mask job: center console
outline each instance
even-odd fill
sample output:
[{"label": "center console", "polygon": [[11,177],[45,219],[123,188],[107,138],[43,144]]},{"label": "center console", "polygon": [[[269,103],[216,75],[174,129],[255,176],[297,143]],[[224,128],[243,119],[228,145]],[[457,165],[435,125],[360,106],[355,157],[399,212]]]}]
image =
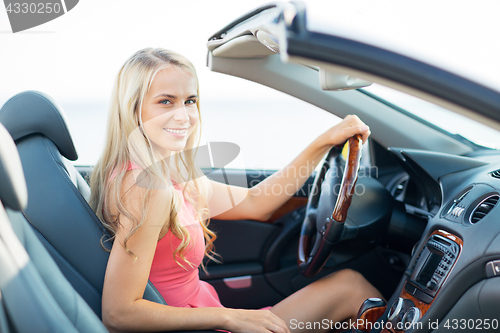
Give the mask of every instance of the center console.
[{"label": "center console", "polygon": [[[398,298],[391,304],[386,318],[383,318],[384,326],[382,332],[386,333],[390,332],[394,333],[403,332],[412,328],[418,327],[418,324],[423,316],[429,309],[454,267],[457,260],[462,250],[463,242],[459,237],[443,230],[436,230],[429,237],[420,251],[412,266],[407,270],[405,274],[408,278],[405,282],[402,290]],[[358,319],[362,319],[368,315],[372,317],[378,313],[377,317],[371,319],[369,324],[380,319],[383,314],[380,310],[380,306],[377,307],[373,306],[373,309],[364,309],[364,314],[358,314]],[[358,325],[357,329],[352,332],[370,332],[369,325]],[[363,319],[359,321],[363,324]]]},{"label": "center console", "polygon": [[456,236],[443,230],[437,230],[432,233],[418,255],[413,265],[407,272],[409,276],[399,297],[391,306],[387,316],[387,325],[383,332],[401,332],[410,329],[419,321],[429,308],[452,270],[460,254],[463,244],[462,240]]}]

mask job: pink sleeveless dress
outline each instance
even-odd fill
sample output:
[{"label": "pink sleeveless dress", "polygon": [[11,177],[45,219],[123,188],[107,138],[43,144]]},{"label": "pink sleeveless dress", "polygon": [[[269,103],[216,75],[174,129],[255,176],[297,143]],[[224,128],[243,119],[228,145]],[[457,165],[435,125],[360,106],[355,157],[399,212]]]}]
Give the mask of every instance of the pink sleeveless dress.
[{"label": "pink sleeveless dress", "polygon": [[[150,280],[164,298],[167,304],[178,307],[223,307],[214,288],[206,282],[199,279],[199,273],[198,268],[201,263],[204,256],[205,246],[205,242],[202,227],[195,218],[195,213],[193,207],[189,201],[183,197],[183,206],[179,213],[179,221],[188,231],[192,238],[192,243],[185,252],[185,257],[192,265],[190,265],[177,256],[177,261],[185,267],[181,267],[174,259],[172,254],[182,241],[169,230],[163,238],[159,240],[154,257],[149,277]],[[175,189],[182,197],[182,190],[179,184],[174,184]]]},{"label": "pink sleeveless dress", "polygon": [[[223,307],[215,290],[211,285],[206,282],[199,279],[199,274],[198,267],[201,263],[204,256],[205,246],[205,241],[202,227],[195,217],[194,207],[183,195],[181,186],[172,180],[174,188],[180,195],[183,199],[182,207],[179,213],[179,221],[186,228],[190,234],[193,242],[188,247],[184,254],[185,258],[193,265],[191,266],[185,262],[177,255],[177,261],[185,267],[182,267],[173,259],[173,253],[182,241],[171,233],[170,229],[165,236],[158,241],[151,268],[149,279],[160,293],[163,297],[168,305],[179,307],[188,307],[192,308],[201,307]],[[141,168],[134,163],[130,163],[128,170]]]},{"label": "pink sleeveless dress", "polygon": [[[199,279],[199,273],[198,268],[201,263],[204,256],[205,246],[205,241],[202,227],[196,219],[194,208],[190,202],[183,195],[181,185],[172,180],[174,188],[182,198],[182,207],[179,213],[179,221],[186,228],[190,234],[192,239],[192,243],[187,249],[184,254],[185,258],[193,265],[191,266],[177,256],[177,261],[185,267],[181,267],[173,258],[173,253],[182,241],[171,233],[170,229],[165,236],[158,241],[153,260],[149,278],[169,306],[193,308],[202,307],[224,307],[221,303],[216,291],[210,284]],[[140,167],[131,161],[127,170],[140,169]],[[268,306],[260,309],[263,310],[269,310],[272,306]],[[111,176],[112,180],[116,175],[116,170]]]}]

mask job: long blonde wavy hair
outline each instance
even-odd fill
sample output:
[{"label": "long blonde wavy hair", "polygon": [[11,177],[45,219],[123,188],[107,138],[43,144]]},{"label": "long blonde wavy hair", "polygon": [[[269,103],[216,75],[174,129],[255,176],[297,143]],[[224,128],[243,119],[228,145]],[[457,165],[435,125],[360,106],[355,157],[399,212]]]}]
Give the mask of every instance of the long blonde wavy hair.
[{"label": "long blonde wavy hair", "polygon": [[[205,255],[214,260],[213,243],[216,237],[208,228],[208,199],[211,193],[207,178],[196,164],[195,159],[201,133],[201,117],[195,126],[182,152],[176,153],[170,160],[162,159],[154,149],[145,131],[141,118],[143,102],[155,76],[159,71],[174,66],[195,77],[198,83],[196,71],[191,62],[184,57],[174,52],[158,48],[146,48],[137,52],[128,59],[118,73],[112,92],[104,153],[94,168],[90,178],[91,194],[89,204],[114,239],[119,226],[119,217],[122,213],[134,223],[125,238],[123,246],[129,254],[136,256],[127,246],[127,241],[147,219],[148,207],[153,191],[159,187],[167,188],[171,201],[164,204],[166,221],[159,221],[182,241],[173,254],[175,262],[184,267],[177,259],[177,253],[181,260],[192,266],[185,257],[185,253],[192,244],[190,234],[179,221],[178,214],[182,206],[182,200],[171,184],[172,170],[179,184],[183,184],[183,194],[191,203],[197,213],[196,218],[202,227],[206,242]],[[142,209],[138,217],[125,208],[121,195],[122,185],[130,162],[137,164],[142,169],[134,185],[143,188]],[[200,115],[199,97],[196,104]],[[197,82],[197,92],[199,96],[199,86]]]}]

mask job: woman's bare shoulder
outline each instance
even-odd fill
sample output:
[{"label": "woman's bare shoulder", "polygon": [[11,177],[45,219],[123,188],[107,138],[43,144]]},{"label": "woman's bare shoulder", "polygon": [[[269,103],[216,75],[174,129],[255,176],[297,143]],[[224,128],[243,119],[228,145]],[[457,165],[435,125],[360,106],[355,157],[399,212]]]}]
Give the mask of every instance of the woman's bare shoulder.
[{"label": "woman's bare shoulder", "polygon": [[125,237],[129,231],[137,227],[142,230],[146,227],[147,233],[139,232],[139,234],[149,234],[157,239],[158,236],[168,220],[170,208],[171,196],[165,188],[146,188],[136,181],[136,175],[130,170],[125,173],[121,185],[119,202],[113,206],[118,210],[120,206],[120,214],[118,214],[118,220],[119,224],[118,229],[117,236],[120,240]]}]

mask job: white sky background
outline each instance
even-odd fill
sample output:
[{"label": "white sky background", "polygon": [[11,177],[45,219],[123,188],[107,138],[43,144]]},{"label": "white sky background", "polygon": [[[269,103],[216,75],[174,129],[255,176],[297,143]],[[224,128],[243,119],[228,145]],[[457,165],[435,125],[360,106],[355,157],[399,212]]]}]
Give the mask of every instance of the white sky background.
[{"label": "white sky background", "polygon": [[[171,49],[185,55],[195,64],[200,76],[202,98],[239,98],[246,87],[245,82],[239,79],[221,79],[222,75],[210,72],[205,64],[206,56],[205,44],[209,36],[237,17],[266,2],[259,0],[232,1],[214,0],[133,0],[81,0],[76,7],[65,15],[45,24],[17,34],[12,34],[5,10],[0,7],[0,102],[20,91],[30,89],[42,90],[62,102],[69,99],[73,101],[105,100],[109,97],[113,78],[121,64],[134,52],[143,47],[159,46]],[[384,43],[396,49],[404,49],[441,63],[481,77],[500,89],[500,1],[494,0],[469,1],[443,0],[439,1],[363,0],[355,1],[311,0],[306,2],[311,12],[320,12],[324,18],[320,21],[333,27],[340,33],[348,35],[361,33],[366,39]],[[252,89],[261,96],[267,94],[268,89],[259,89],[252,85]]]},{"label": "white sky background", "polygon": [[310,20],[309,28],[318,31],[325,27],[339,35],[377,45],[430,63],[485,84],[500,91],[500,1],[494,0],[371,0],[335,1],[311,2],[307,7],[313,10],[315,20]]},{"label": "white sky background", "polygon": [[[17,92],[29,89],[36,89],[46,92],[60,102],[70,101],[109,100],[113,79],[121,65],[136,51],[145,47],[161,47],[174,50],[188,57],[194,64],[197,69],[200,80],[202,97],[211,96],[237,98],[238,91],[242,89],[243,80],[235,79],[218,84],[221,75],[210,72],[206,66],[206,42],[211,35],[234,19],[260,5],[263,1],[248,0],[242,1],[213,1],[201,0],[197,1],[101,0],[81,0],[76,7],[65,15],[43,25],[16,34],[6,33],[11,30],[5,10],[0,7],[0,64],[0,99],[4,100]],[[267,89],[262,89],[259,94],[266,93]]]},{"label": "white sky background", "polygon": [[[0,106],[12,95],[25,90],[41,90],[63,105],[104,105],[108,102],[114,77],[125,60],[136,51],[145,47],[162,47],[174,50],[188,57],[198,70],[202,105],[207,99],[234,103],[235,107],[251,100],[280,99],[270,89],[236,78],[212,72],[206,67],[206,42],[211,35],[236,18],[266,2],[259,0],[133,0],[80,0],[77,6],[66,14],[52,21],[20,33],[12,34],[5,10],[0,6]],[[347,36],[355,36],[367,42],[374,42],[411,55],[415,55],[467,75],[473,75],[476,79],[500,90],[500,1],[402,0],[311,0],[305,1],[311,12],[321,14],[321,19],[310,21],[311,27],[321,29],[326,25],[334,28],[336,33]],[[83,130],[89,141],[102,139],[102,126]],[[79,116],[85,121],[85,107]]]}]

